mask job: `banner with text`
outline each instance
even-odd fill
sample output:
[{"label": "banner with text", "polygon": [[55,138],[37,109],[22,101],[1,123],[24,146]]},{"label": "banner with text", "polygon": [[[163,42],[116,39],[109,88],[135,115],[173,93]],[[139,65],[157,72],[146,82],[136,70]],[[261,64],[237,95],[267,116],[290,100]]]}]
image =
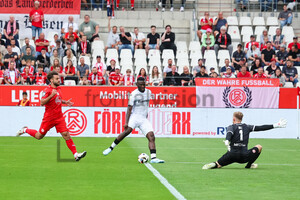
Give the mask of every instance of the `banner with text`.
[{"label": "banner with text", "polygon": [[202,97],[203,102],[198,102],[196,107],[203,107],[226,108],[278,108],[279,104],[279,79],[242,79],[230,78],[226,79],[222,78],[196,78],[196,92],[197,96]]},{"label": "banner with text", "polygon": [[[121,87],[81,86],[62,86],[62,95],[64,99],[68,99],[72,98],[72,101],[75,103],[74,106],[85,107],[127,107],[130,94],[137,87]],[[150,107],[170,107],[174,108],[179,107],[196,107],[196,101],[197,99],[196,94],[195,87],[148,87],[152,92]],[[47,86],[0,86],[0,106],[15,106],[22,98],[22,93],[26,91],[32,106],[39,106],[42,92]]]},{"label": "banner with text", "polygon": [[[167,108],[149,108],[148,118],[152,125],[156,137],[175,137],[198,138],[225,138],[227,128],[232,122],[232,115],[234,111],[238,111],[238,109],[228,109],[224,108],[220,109],[202,108],[179,108],[175,109]],[[63,111],[67,126],[72,136],[77,137],[115,137],[123,131],[123,126],[125,122],[126,112],[126,108],[117,107],[113,108],[77,107],[63,107]],[[270,130],[257,133],[251,133],[251,138],[297,138],[299,132],[297,122],[297,110],[293,109],[247,109],[243,111],[244,117],[243,122],[254,125],[273,124],[283,117],[288,120],[288,124],[287,128]],[[42,119],[44,111],[44,107],[0,107],[1,113],[3,117],[1,123],[6,125],[1,127],[0,132],[0,136],[15,136],[16,131],[20,128],[26,125],[30,128],[39,129]],[[137,127],[129,137],[145,137]],[[53,127],[46,136],[60,136]],[[26,133],[24,136],[28,136]]]},{"label": "banner with text", "polygon": [[[69,16],[74,16],[74,22],[79,23],[81,1],[71,0],[40,0],[40,9],[44,12],[45,16],[44,17],[45,19],[43,23],[43,31],[46,35],[51,32],[57,32],[59,35],[64,22],[67,22]],[[21,40],[27,37],[32,38],[31,22],[29,20],[29,15],[30,11],[34,8],[34,1],[30,1],[24,0],[25,1],[15,0],[11,0],[9,1],[0,1],[0,29],[3,30],[6,21],[8,21],[10,15],[13,15],[18,22],[20,27],[19,28],[19,34]]]}]

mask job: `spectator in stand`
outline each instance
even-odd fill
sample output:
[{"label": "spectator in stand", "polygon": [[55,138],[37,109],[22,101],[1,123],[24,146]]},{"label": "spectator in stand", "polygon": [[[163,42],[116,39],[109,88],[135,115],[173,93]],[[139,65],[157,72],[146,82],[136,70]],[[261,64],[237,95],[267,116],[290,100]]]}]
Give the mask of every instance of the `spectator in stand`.
[{"label": "spectator in stand", "polygon": [[43,33],[41,33],[39,37],[40,38],[35,41],[36,49],[36,57],[38,57],[41,53],[41,51],[43,48],[47,50],[46,51],[47,56],[49,56],[48,52],[47,51],[48,51],[49,41],[45,39],[45,34]]},{"label": "spectator in stand", "polygon": [[212,35],[212,31],[209,27],[206,32],[207,33],[203,35],[202,40],[202,55],[204,55],[205,50],[214,50],[215,39],[213,33]]},{"label": "spectator in stand", "polygon": [[36,34],[37,32],[38,36],[39,37],[42,32],[43,27],[42,23],[44,20],[44,14],[42,10],[40,9],[39,8],[40,4],[39,1],[35,1],[34,4],[34,9],[32,10],[31,11],[29,15],[30,16],[30,20],[32,24],[32,38],[35,42]]},{"label": "spectator in stand", "polygon": [[172,59],[168,59],[168,65],[164,67],[163,73],[163,77],[166,78],[167,73],[171,72],[172,71],[173,61]]},{"label": "spectator in stand", "polygon": [[236,10],[238,9],[238,5],[240,5],[240,7],[241,11],[245,11],[246,9],[246,5],[248,5],[248,0],[236,0],[236,7],[237,5]]},{"label": "spectator in stand", "polygon": [[24,70],[25,71],[21,73],[21,77],[22,77],[21,81],[23,85],[32,85],[33,83],[34,78],[33,73],[30,73],[30,66],[25,66]]},{"label": "spectator in stand", "polygon": [[65,73],[66,75],[65,80],[74,80],[76,83],[76,85],[78,81],[78,77],[76,75],[76,70],[74,66],[72,61],[70,60],[68,60],[67,65],[65,68]]},{"label": "spectator in stand", "polygon": [[181,85],[184,86],[189,86],[193,84],[193,75],[189,72],[189,68],[186,66],[184,66],[183,69],[183,73],[180,75],[181,79]]},{"label": "spectator in stand", "polygon": [[47,74],[42,70],[44,69],[42,65],[38,65],[38,71],[35,75],[33,84],[34,83],[36,85],[46,85],[47,83]]},{"label": "spectator in stand", "polygon": [[49,71],[50,63],[50,59],[46,54],[46,50],[44,47],[41,51],[41,53],[37,58],[37,63],[38,65],[42,65],[44,69],[44,72],[48,73]]},{"label": "spectator in stand", "polygon": [[75,40],[73,35],[69,36],[69,43],[71,44],[71,48],[75,53],[75,57],[77,55],[78,45],[76,41]]},{"label": "spectator in stand", "polygon": [[262,58],[262,66],[269,66],[270,64],[271,59],[274,58],[275,58],[275,52],[271,46],[271,42],[269,40],[267,43],[267,48],[263,50],[262,51],[261,55],[262,54],[261,60]]},{"label": "spectator in stand", "polygon": [[251,75],[254,76],[258,71],[258,69],[262,67],[262,65],[261,60],[257,58],[255,61],[254,63],[253,61],[250,71]]},{"label": "spectator in stand", "polygon": [[70,28],[68,27],[73,27],[73,31],[78,34],[78,25],[75,21],[74,23],[74,19],[73,16],[69,16],[68,19],[68,21],[63,23],[63,26],[61,30],[61,35],[63,36],[68,32],[66,31]]},{"label": "spectator in stand", "polygon": [[231,67],[227,67],[226,70],[226,71],[227,72],[223,73],[222,78],[236,78],[234,74],[231,69]]},{"label": "spectator in stand", "polygon": [[[131,4],[131,10],[134,11],[134,0],[130,0]],[[116,7],[118,11],[119,9],[120,0],[116,0]]]},{"label": "spectator in stand", "polygon": [[91,57],[91,46],[89,41],[87,41],[87,37],[86,36],[82,36],[82,38],[81,42],[80,42],[78,47],[78,51],[81,57],[82,56],[86,56]]},{"label": "spectator in stand", "polygon": [[64,56],[66,56],[67,51],[70,50],[73,56],[76,56],[76,52],[72,49],[72,44],[69,42],[65,44],[67,45],[67,46],[65,50],[64,51]]},{"label": "spectator in stand", "polygon": [[10,61],[9,65],[9,69],[6,70],[4,74],[4,83],[7,85],[17,85],[21,83],[21,77],[20,73],[16,68],[15,63],[14,61]]},{"label": "spectator in stand", "polygon": [[71,25],[68,29],[68,32],[63,36],[65,43],[70,42],[70,36],[74,36],[74,38],[77,42],[79,40],[80,43],[80,39],[76,33],[77,32],[74,32],[73,28]]},{"label": "spectator in stand", "polygon": [[89,67],[86,63],[85,65],[84,59],[82,56],[80,59],[80,65],[77,66],[77,75],[79,79],[80,83],[81,82],[83,81],[83,77],[86,76],[90,75],[89,74]]},{"label": "spectator in stand", "polygon": [[[1,62],[4,56],[5,55],[7,54],[7,50],[5,46],[1,44],[0,45],[0,58]],[[1,38],[1,33],[0,36]]]},{"label": "spectator in stand", "polygon": [[31,55],[34,56],[35,56],[35,48],[31,45],[29,44],[30,42],[29,38],[26,37],[25,40],[25,44],[21,49],[21,53],[22,55],[20,56],[24,56],[26,53],[28,46],[31,50]]},{"label": "spectator in stand", "polygon": [[226,26],[224,27],[228,28],[228,24],[226,19],[223,17],[223,13],[222,11],[218,13],[218,16],[213,23],[213,24],[215,27],[214,32],[214,36],[215,36],[220,33],[220,29],[222,26]]},{"label": "spectator in stand", "polygon": [[193,70],[193,76],[195,77],[197,73],[199,73],[201,69],[202,65],[203,67],[203,63],[202,59],[198,59],[198,65],[193,67],[192,72]]},{"label": "spectator in stand", "polygon": [[282,44],[286,44],[284,35],[281,34],[281,30],[282,29],[278,28],[276,30],[276,35],[273,36],[272,45],[274,49],[274,50],[278,50],[280,49],[280,45]]},{"label": "spectator in stand", "polygon": [[229,50],[230,57],[232,55],[233,47],[231,44],[231,36],[225,31],[227,30],[225,26],[222,26],[220,30],[221,30],[219,34],[216,36],[215,41],[216,41],[214,47],[215,53],[216,51],[216,56],[218,56],[218,51],[221,50]]},{"label": "spectator in stand", "polygon": [[288,45],[288,50],[287,51],[289,52],[291,50],[292,46],[297,45],[298,49],[300,49],[300,43],[298,43],[298,37],[296,36],[294,37],[293,38],[293,42]]},{"label": "spectator in stand", "polygon": [[184,9],[186,0],[181,0],[181,3],[180,12],[184,12]]},{"label": "spectator in stand", "polygon": [[169,72],[166,74],[166,78],[164,80],[164,85],[171,86],[180,86],[181,84],[181,80],[180,75],[175,71],[177,71],[177,67],[174,65],[173,64],[171,72]]},{"label": "spectator in stand", "polygon": [[172,49],[174,53],[175,57],[176,56],[177,46],[176,48],[175,41],[175,33],[170,31],[172,30],[170,29],[172,29],[170,25],[168,25],[165,27],[165,31],[161,36],[161,44],[160,49],[161,53],[162,53],[164,49]]},{"label": "spectator in stand", "polygon": [[107,46],[105,48],[105,52],[107,52],[107,49],[110,48],[114,48],[118,50],[118,44],[120,40],[119,34],[117,32],[117,26],[113,26],[111,29],[110,20],[111,22],[111,17],[108,17],[108,33],[109,31],[107,42]]},{"label": "spectator in stand", "polygon": [[140,77],[143,77],[144,78],[146,82],[146,87],[148,85],[149,81],[149,77],[148,77],[145,69],[143,68],[141,68],[137,77],[136,80]]},{"label": "spectator in stand", "polygon": [[291,50],[288,54],[288,60],[292,61],[295,67],[296,66],[300,66],[300,52],[297,46],[298,45],[294,45]]},{"label": "spectator in stand", "polygon": [[54,52],[54,50],[56,50],[58,54],[57,57],[58,55],[61,59],[62,58],[66,55],[63,54],[65,54],[65,50],[64,50],[61,45],[61,41],[62,40],[58,39],[54,42],[56,42],[56,46],[52,48],[50,55],[51,56],[53,56]]},{"label": "spectator in stand", "polygon": [[127,73],[123,76],[122,80],[122,84],[125,86],[132,86],[134,85],[134,81],[135,81],[134,77],[131,73],[131,69],[127,69],[126,72]]},{"label": "spectator in stand", "polygon": [[226,73],[228,67],[230,67],[233,74],[234,72],[235,74],[235,68],[234,67],[230,65],[230,60],[229,59],[225,59],[224,63],[225,61],[225,66],[223,66],[220,70],[220,74],[221,78],[224,74],[225,73]]},{"label": "spectator in stand", "polygon": [[[56,48],[56,42],[59,38],[57,33],[56,35],[55,33],[54,38],[51,42],[50,40],[49,48],[50,46],[50,52],[52,52],[52,50],[55,46]],[[62,47],[62,45],[59,46]]]},{"label": "spectator in stand", "polygon": [[[79,81],[79,85],[89,85],[89,83],[88,76],[83,76],[82,79],[82,81]],[[104,79],[104,81],[105,81],[105,80]]]},{"label": "spectator in stand", "polygon": [[259,67],[257,73],[252,77],[254,78],[268,78],[268,77],[264,72],[264,71],[263,67],[260,67],[260,69]]},{"label": "spectator in stand", "polygon": [[93,66],[92,71],[89,75],[88,80],[91,85],[105,85],[105,79],[102,74],[102,73],[98,71],[96,67],[94,67]]},{"label": "spectator in stand", "polygon": [[238,70],[239,71],[241,67],[246,61],[246,55],[244,51],[242,49],[242,45],[240,44],[237,45],[237,50],[233,53],[232,60],[232,62],[234,65],[235,70]]},{"label": "spectator in stand", "polygon": [[29,101],[27,92],[23,92],[22,95],[23,99],[22,97],[22,100],[20,100],[17,106],[30,106],[30,101]]},{"label": "spectator in stand", "polygon": [[5,42],[2,38],[4,37],[0,31],[0,45],[1,45],[5,46]]},{"label": "spectator in stand", "polygon": [[144,49],[146,39],[144,33],[138,31],[140,30],[136,27],[134,29],[134,33],[132,35],[132,39],[134,46],[135,49]]},{"label": "spectator in stand", "polygon": [[[96,10],[101,11],[103,8],[104,4],[104,0],[100,0],[97,2],[95,1],[97,0],[91,0],[91,4],[94,11],[98,11]],[[100,3],[99,5],[98,3],[99,1]]]},{"label": "spectator in stand", "polygon": [[162,86],[163,82],[163,81],[160,71],[159,71],[157,66],[155,66],[152,68],[152,72],[150,76],[150,85],[153,86]]},{"label": "spectator in stand", "polygon": [[289,26],[293,23],[292,22],[293,16],[292,11],[287,9],[287,5],[285,4],[283,7],[283,11],[281,11],[278,17],[278,18],[280,22],[281,29],[284,28],[282,27],[286,25]]},{"label": "spectator in stand", "polygon": [[207,77],[208,78],[209,77],[207,73],[206,72],[206,67],[205,66],[201,66],[200,72],[197,73],[195,77],[195,78],[199,77],[202,78],[206,78]]},{"label": "spectator in stand", "polygon": [[202,41],[202,35],[205,34],[208,28],[212,30],[213,28],[213,19],[209,17],[209,12],[205,12],[204,14],[204,18],[201,19],[200,22],[201,29],[197,31],[197,35],[199,39],[199,41]]},{"label": "spectator in stand", "polygon": [[120,27],[120,32],[119,37],[120,39],[118,49],[119,47],[119,53],[120,53],[122,49],[131,49],[133,55],[134,51],[134,48],[132,44],[131,45],[132,38],[130,33],[129,32],[125,32],[125,30],[123,26]]},{"label": "spectator in stand", "polygon": [[16,53],[12,51],[12,48],[9,44],[7,47],[7,53],[4,57],[4,65],[5,69],[8,69],[11,61],[16,62],[17,64],[18,60],[18,56],[17,53]]},{"label": "spectator in stand", "polygon": [[101,57],[99,54],[96,58],[96,62],[93,67],[96,67],[99,72],[101,72],[101,74],[105,76],[107,68],[106,64],[103,62],[102,61]]},{"label": "spectator in stand", "polygon": [[9,21],[5,22],[5,24],[3,30],[4,39],[6,39],[6,45],[4,46],[11,45],[11,40],[14,39],[16,43],[15,43],[19,48],[18,38],[19,40],[19,24],[15,19],[13,15],[11,15]]},{"label": "spectator in stand", "polygon": [[[162,12],[165,12],[166,0],[161,0],[162,2]],[[174,9],[173,4],[173,0],[170,0],[170,12],[173,12]]]},{"label": "spectator in stand", "polygon": [[[62,57],[59,56],[58,51],[59,50],[55,49],[54,48],[52,56],[50,58],[50,65],[53,66],[54,65],[54,61],[57,60],[58,60],[58,63],[61,64],[62,62]],[[51,69],[50,71],[52,71]]]},{"label": "spectator in stand", "polygon": [[64,83],[64,79],[66,76],[66,75],[63,71],[62,67],[60,65],[56,66],[58,65],[54,66],[54,69],[58,74],[60,78],[60,84],[63,85]]},{"label": "spectator in stand", "polygon": [[115,67],[115,72],[111,72],[109,78],[109,85],[114,86],[120,86],[122,83],[123,76],[122,75],[120,72],[120,67],[118,66]]},{"label": "spectator in stand", "polygon": [[75,56],[73,55],[71,50],[69,48],[66,52],[66,56],[64,57],[63,58],[63,67],[66,67],[67,65],[68,60],[71,60],[73,64],[74,62],[76,65],[77,61],[77,60]]},{"label": "spectator in stand", "polygon": [[250,50],[252,50],[252,46],[254,45],[259,49],[260,44],[257,42],[256,43],[256,39],[255,35],[251,35],[250,38],[250,42],[247,43],[245,49],[245,53],[246,53]]},{"label": "spectator in stand", "polygon": [[22,66],[20,73],[25,72],[25,67],[27,66],[29,70],[29,73],[33,75],[35,71],[34,67],[31,62],[31,60],[27,60],[26,62],[26,66],[25,64],[23,68]]},{"label": "spectator in stand", "polygon": [[261,53],[259,49],[256,45],[252,45],[251,48],[252,49],[248,51],[246,57],[248,59],[247,62],[248,60],[248,65],[251,65],[257,58],[261,58]]},{"label": "spectator in stand", "polygon": [[111,59],[110,61],[110,65],[108,66],[107,67],[106,74],[108,78],[110,73],[115,71],[116,63],[115,59]]},{"label": "spectator in stand", "polygon": [[[271,8],[272,2],[272,0],[259,0],[261,7],[261,12],[268,11],[268,8]],[[267,3],[263,3],[266,1],[267,1]]]},{"label": "spectator in stand", "polygon": [[50,71],[56,70],[55,69],[57,66],[60,67],[60,71],[63,71],[63,68],[60,64],[59,59],[55,58],[57,59],[54,59],[52,66],[50,67]]},{"label": "spectator in stand", "polygon": [[0,85],[3,85],[4,83],[4,79],[3,70],[0,70]]},{"label": "spectator in stand", "polygon": [[269,77],[274,74],[275,74],[276,69],[280,67],[276,66],[276,59],[274,58],[272,59],[271,60],[271,65],[266,68],[265,74],[269,76],[267,77]]},{"label": "spectator in stand", "polygon": [[91,42],[93,42],[95,40],[99,40],[100,38],[98,34],[99,32],[99,25],[94,22],[90,20],[90,16],[89,15],[85,15],[84,18],[84,22],[79,26],[79,30],[78,30],[81,37],[84,35],[86,35],[88,40]]},{"label": "spectator in stand", "polygon": [[276,62],[276,66],[285,66],[286,64],[286,60],[288,56],[288,52],[285,49],[285,45],[283,44],[280,45],[280,49],[276,54],[276,58],[275,56]]},{"label": "spectator in stand", "polygon": [[22,66],[25,66],[28,59],[29,61],[30,59],[31,65],[35,65],[35,57],[33,56],[31,52],[31,48],[29,47],[27,47],[26,50],[25,54],[22,56],[21,61]]},{"label": "spectator in stand", "polygon": [[146,53],[148,54],[150,49],[155,49],[159,50],[160,37],[158,33],[156,31],[156,26],[152,25],[151,28],[151,34],[150,32],[147,36],[145,48],[146,49]]},{"label": "spectator in stand", "polygon": [[272,41],[272,39],[270,35],[268,35],[268,30],[266,29],[264,29],[261,36],[260,37],[260,46],[263,46],[266,41]]},{"label": "spectator in stand", "polygon": [[280,81],[280,87],[284,87],[285,83],[285,77],[283,76],[280,68],[277,68],[275,72],[275,74],[271,75],[271,78],[278,78]]},{"label": "spectator in stand", "polygon": [[298,76],[297,67],[296,69],[293,65],[293,62],[289,60],[288,60],[286,64],[287,65],[283,67],[282,72],[286,82],[292,82],[295,88],[298,81]]},{"label": "spectator in stand", "polygon": [[248,72],[247,68],[248,67],[244,65],[244,66],[241,67],[241,71],[237,74],[237,78],[252,78],[252,76],[250,72]]},{"label": "spectator in stand", "polygon": [[17,44],[16,43],[15,39],[11,39],[10,44],[11,42],[12,51],[16,53],[17,53],[19,59],[21,56],[21,52],[19,47],[15,45]]},{"label": "spectator in stand", "polygon": [[211,66],[210,71],[209,77],[212,77],[213,78],[215,73],[216,73],[218,77],[218,74],[216,72],[214,67],[212,67]]}]

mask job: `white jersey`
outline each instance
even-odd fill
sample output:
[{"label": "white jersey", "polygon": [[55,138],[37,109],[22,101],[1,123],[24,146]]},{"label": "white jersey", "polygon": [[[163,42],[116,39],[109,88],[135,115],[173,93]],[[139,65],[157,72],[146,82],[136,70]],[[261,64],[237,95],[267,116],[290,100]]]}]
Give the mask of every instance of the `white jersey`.
[{"label": "white jersey", "polygon": [[148,112],[149,103],[151,96],[151,91],[148,89],[144,89],[146,90],[142,93],[137,89],[131,93],[130,98],[128,104],[128,105],[133,106],[132,111],[132,115],[139,115],[144,117],[147,118]]}]

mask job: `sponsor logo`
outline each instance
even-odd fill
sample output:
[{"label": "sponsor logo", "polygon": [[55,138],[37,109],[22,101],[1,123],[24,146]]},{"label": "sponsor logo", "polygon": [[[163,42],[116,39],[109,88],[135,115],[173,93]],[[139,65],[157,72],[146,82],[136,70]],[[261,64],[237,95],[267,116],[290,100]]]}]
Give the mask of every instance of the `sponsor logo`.
[{"label": "sponsor logo", "polygon": [[252,100],[252,92],[248,87],[244,86],[243,89],[231,89],[231,86],[229,86],[225,88],[223,94],[223,101],[225,104],[227,109],[228,108],[249,108],[250,104]]},{"label": "sponsor logo", "polygon": [[85,114],[81,111],[77,109],[70,109],[66,111],[63,114],[64,117],[71,136],[75,136],[79,135],[83,132],[84,132],[87,126],[87,118]]}]

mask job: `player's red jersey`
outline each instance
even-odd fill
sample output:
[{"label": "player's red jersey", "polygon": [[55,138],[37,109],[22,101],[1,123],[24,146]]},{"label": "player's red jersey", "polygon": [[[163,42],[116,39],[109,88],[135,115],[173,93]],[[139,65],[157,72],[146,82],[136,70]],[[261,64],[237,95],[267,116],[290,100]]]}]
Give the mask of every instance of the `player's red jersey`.
[{"label": "player's red jersey", "polygon": [[42,99],[44,99],[51,95],[52,94],[52,90],[55,89],[57,90],[57,94],[53,97],[50,100],[45,106],[45,111],[43,119],[43,121],[48,121],[57,120],[61,118],[63,118],[62,107],[62,98],[61,89],[60,87],[54,88],[50,85],[44,89]]},{"label": "player's red jersey", "polygon": [[122,81],[122,74],[121,73],[117,74],[115,72],[111,72],[109,76],[110,82],[112,85],[116,85],[119,84],[120,81]]},{"label": "player's red jersey", "polygon": [[41,73],[43,74],[39,74],[38,71],[35,75],[35,80],[37,85],[41,85],[46,84],[47,76],[48,75],[44,72]]}]

